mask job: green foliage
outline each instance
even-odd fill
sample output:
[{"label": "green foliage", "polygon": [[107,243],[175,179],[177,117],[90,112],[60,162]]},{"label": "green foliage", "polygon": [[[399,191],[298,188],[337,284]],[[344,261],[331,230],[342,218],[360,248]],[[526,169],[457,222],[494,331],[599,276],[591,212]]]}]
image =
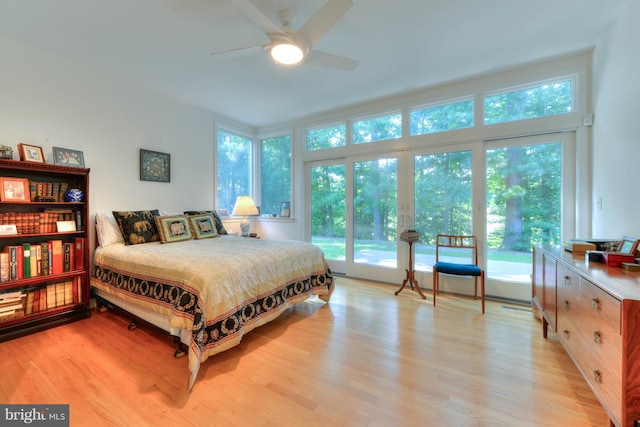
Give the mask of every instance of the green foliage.
[{"label": "green foliage", "polygon": [[291,136],[282,136],[274,138],[262,140],[260,143],[260,158],[261,170],[260,179],[261,197],[260,202],[261,212],[266,214],[279,213],[281,202],[286,201],[290,201],[291,197]]},{"label": "green foliage", "polygon": [[370,161],[358,162],[354,164],[354,240],[396,241],[397,219],[396,205],[397,201],[397,159],[381,159]]},{"label": "green foliage", "polygon": [[252,143],[250,139],[236,135],[223,131],[218,131],[218,141],[217,164],[218,183],[217,194],[218,208],[232,210],[238,195],[251,195],[251,151]]},{"label": "green foliage", "polygon": [[317,150],[337,147],[346,145],[346,123],[334,126],[318,129],[306,130],[306,150]]},{"label": "green foliage", "polygon": [[402,135],[402,118],[401,114],[392,115],[358,121],[353,123],[353,141],[355,144],[380,141],[400,138]]},{"label": "green foliage", "polygon": [[492,124],[527,119],[571,112],[573,104],[571,83],[570,79],[567,81],[542,85],[537,87],[505,93],[485,98],[484,105],[484,124]]},{"label": "green foliage", "polygon": [[440,233],[461,234],[472,234],[472,156],[470,151],[460,151],[420,156],[416,156],[414,160],[415,228],[420,234],[423,242],[427,244],[435,244],[436,235]]},{"label": "green foliage", "polygon": [[473,125],[473,100],[470,100],[412,111],[410,115],[410,135],[419,135],[472,127]]}]

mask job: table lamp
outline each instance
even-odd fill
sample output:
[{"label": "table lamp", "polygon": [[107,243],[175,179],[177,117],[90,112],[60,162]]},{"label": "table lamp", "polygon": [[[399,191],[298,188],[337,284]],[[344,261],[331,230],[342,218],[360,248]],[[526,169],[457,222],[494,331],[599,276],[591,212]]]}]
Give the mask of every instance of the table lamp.
[{"label": "table lamp", "polygon": [[235,203],[232,215],[237,216],[242,216],[243,219],[240,225],[241,233],[242,237],[248,237],[250,232],[250,223],[248,217],[250,215],[259,215],[258,210],[251,196],[238,196]]}]

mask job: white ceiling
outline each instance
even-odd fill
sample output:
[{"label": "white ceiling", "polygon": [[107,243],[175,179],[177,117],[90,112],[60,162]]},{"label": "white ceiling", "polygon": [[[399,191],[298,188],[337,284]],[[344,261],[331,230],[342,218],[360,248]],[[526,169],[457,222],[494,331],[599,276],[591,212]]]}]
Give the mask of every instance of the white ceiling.
[{"label": "white ceiling", "polygon": [[[284,122],[312,114],[526,63],[593,47],[602,33],[631,0],[355,0],[352,9],[314,46],[317,50],[358,60],[360,65],[352,72],[306,65],[290,68],[274,65],[263,50],[250,50],[234,54],[211,56],[212,52],[265,43],[269,40],[256,24],[243,15],[227,0],[0,0],[0,33],[96,69],[256,127]],[[298,28],[324,4],[326,0],[252,0],[254,4],[278,22],[278,10],[286,9],[295,13],[293,27]]]}]

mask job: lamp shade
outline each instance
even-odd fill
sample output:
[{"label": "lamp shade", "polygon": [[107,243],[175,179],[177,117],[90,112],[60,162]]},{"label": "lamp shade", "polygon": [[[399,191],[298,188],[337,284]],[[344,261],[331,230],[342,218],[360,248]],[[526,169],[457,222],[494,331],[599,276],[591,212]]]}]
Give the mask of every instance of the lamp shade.
[{"label": "lamp shade", "polygon": [[235,203],[233,210],[232,215],[237,216],[241,216],[258,215],[258,210],[251,196],[238,196]]}]

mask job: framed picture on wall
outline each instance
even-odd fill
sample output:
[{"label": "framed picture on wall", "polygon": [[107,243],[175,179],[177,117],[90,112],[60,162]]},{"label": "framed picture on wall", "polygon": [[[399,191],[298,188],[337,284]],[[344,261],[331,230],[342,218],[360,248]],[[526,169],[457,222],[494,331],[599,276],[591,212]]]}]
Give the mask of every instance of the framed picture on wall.
[{"label": "framed picture on wall", "polygon": [[168,183],[170,182],[170,154],[142,149],[140,149],[140,180],[145,181],[163,182]]}]

